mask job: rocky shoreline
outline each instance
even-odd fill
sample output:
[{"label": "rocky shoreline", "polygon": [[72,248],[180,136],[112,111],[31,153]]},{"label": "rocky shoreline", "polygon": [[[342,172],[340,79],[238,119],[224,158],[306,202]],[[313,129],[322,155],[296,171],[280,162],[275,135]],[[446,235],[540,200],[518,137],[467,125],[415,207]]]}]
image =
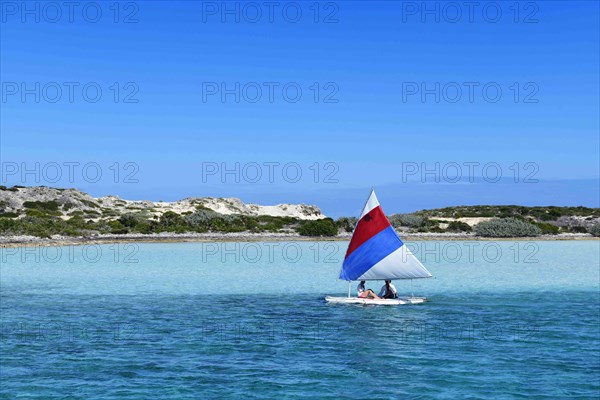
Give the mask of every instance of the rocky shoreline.
[{"label": "rocky shoreline", "polygon": [[[127,243],[133,242],[140,243],[167,243],[190,242],[242,242],[263,241],[267,242],[280,241],[349,241],[351,236],[349,233],[332,237],[309,237],[291,233],[262,233],[258,234],[245,232],[235,233],[183,233],[183,234],[164,232],[159,234],[105,234],[86,237],[54,236],[47,238],[42,238],[30,236],[6,236],[0,237],[0,247],[4,248],[17,247],[64,246],[98,244]],[[600,239],[589,234],[569,234],[547,235],[536,237],[497,238],[483,237],[461,233],[405,233],[399,232],[404,241],[449,240],[467,241],[471,240],[490,241],[508,240],[531,241],[580,240],[600,240]]]}]

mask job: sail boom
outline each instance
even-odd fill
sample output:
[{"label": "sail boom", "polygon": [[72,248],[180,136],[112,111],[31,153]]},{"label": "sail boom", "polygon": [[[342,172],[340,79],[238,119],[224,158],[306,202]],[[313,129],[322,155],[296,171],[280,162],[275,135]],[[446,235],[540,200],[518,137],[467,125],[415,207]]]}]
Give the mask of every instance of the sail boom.
[{"label": "sail boom", "polygon": [[358,279],[346,280],[344,281],[351,282],[372,281],[392,280],[403,280],[422,279],[428,279],[434,277],[432,276],[427,276],[429,277],[409,278],[380,278]]}]

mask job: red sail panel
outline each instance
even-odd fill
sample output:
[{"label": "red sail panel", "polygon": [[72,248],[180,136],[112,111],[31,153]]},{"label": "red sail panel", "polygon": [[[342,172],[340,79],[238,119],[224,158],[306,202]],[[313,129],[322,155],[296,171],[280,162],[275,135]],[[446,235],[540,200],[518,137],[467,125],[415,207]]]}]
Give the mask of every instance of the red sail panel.
[{"label": "red sail panel", "polygon": [[347,257],[357,248],[365,242],[383,230],[390,226],[390,223],[380,206],[377,206],[362,217],[359,221],[355,229],[352,237],[345,257]]}]

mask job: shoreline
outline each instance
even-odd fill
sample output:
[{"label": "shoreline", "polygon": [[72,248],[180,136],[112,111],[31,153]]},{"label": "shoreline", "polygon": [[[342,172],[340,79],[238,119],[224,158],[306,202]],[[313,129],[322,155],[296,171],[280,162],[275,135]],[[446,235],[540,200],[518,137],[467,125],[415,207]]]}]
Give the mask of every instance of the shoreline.
[{"label": "shoreline", "polygon": [[[0,248],[31,247],[49,247],[72,246],[96,244],[141,243],[180,243],[203,242],[240,242],[313,241],[350,241],[351,234],[329,237],[315,237],[301,236],[297,234],[271,233],[252,234],[248,233],[187,233],[183,234],[171,233],[162,233],[160,234],[146,234],[100,235],[89,237],[54,236],[50,238],[42,238],[30,236],[22,236],[0,237]],[[536,237],[525,237],[497,238],[469,235],[457,233],[399,233],[404,241],[555,241],[578,240],[600,240],[600,238],[585,234],[570,234],[544,235]]]}]

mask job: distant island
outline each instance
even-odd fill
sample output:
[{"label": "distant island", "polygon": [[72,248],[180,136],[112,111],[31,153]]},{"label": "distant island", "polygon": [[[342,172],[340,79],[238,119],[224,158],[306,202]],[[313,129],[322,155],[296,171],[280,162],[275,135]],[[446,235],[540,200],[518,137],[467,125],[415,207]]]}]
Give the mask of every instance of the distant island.
[{"label": "distant island", "polygon": [[[188,198],[174,202],[130,201],[114,196],[95,198],[76,189],[65,189],[45,187],[0,186],[0,245],[53,244],[99,242],[110,242],[122,240],[140,241],[219,240],[289,240],[321,238],[331,240],[348,240],[356,222],[356,217],[327,218],[316,205],[282,204],[271,206],[247,204],[236,198]],[[403,237],[451,239],[506,238],[578,239],[600,237],[600,208],[547,206],[541,207],[529,207],[512,205],[482,206],[459,206],[389,215],[390,222]]]}]

